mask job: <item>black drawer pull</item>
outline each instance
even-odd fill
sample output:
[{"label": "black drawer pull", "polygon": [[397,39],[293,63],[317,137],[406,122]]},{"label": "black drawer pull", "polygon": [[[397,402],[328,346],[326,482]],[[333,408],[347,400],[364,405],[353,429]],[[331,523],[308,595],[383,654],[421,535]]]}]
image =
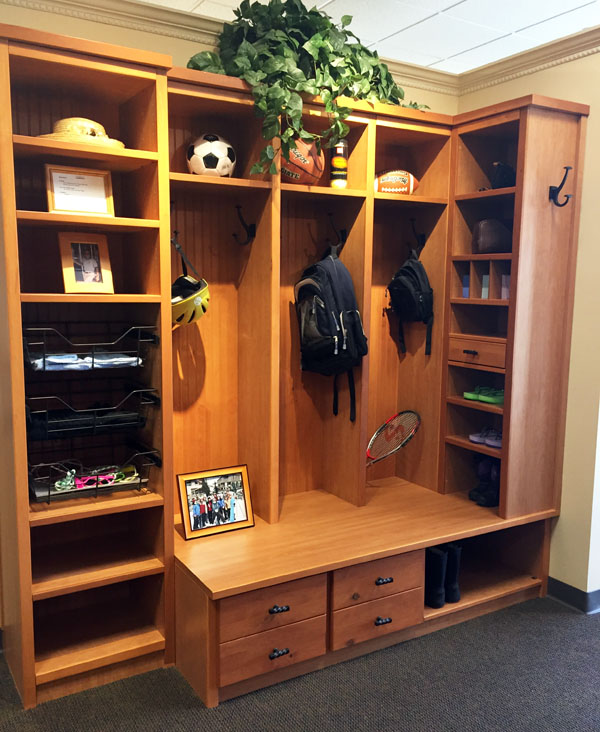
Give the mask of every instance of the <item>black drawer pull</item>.
[{"label": "black drawer pull", "polygon": [[377,618],[374,622],[374,626],[379,626],[391,623],[393,618],[389,617],[386,618],[378,617]]},{"label": "black drawer pull", "polygon": [[289,654],[289,650],[288,648],[280,649],[275,648],[272,653],[269,654],[269,658],[270,660],[274,660],[284,655]]},{"label": "black drawer pull", "polygon": [[478,351],[477,350],[467,349],[463,349],[463,353],[466,354],[476,356],[478,355]]},{"label": "black drawer pull", "polygon": [[393,577],[388,577],[382,578],[384,577],[380,577],[375,581],[375,585],[379,586],[387,584],[393,583],[394,580]]},{"label": "black drawer pull", "polygon": [[280,605],[274,605],[273,607],[268,610],[269,614],[276,614],[280,613],[287,612],[291,609],[289,605],[278,606]]}]

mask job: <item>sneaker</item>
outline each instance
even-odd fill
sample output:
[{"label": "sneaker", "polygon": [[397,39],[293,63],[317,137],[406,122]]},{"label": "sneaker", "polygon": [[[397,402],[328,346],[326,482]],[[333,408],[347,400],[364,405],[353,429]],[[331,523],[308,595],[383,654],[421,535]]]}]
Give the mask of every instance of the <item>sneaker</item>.
[{"label": "sneaker", "polygon": [[486,440],[488,436],[494,430],[490,427],[484,427],[481,431],[469,434],[469,440],[474,443],[481,444],[486,444]]},{"label": "sneaker", "polygon": [[504,405],[504,389],[484,388],[479,393],[478,399],[482,402],[487,403],[498,405]]},{"label": "sneaker", "polygon": [[485,445],[496,448],[502,448],[502,432],[494,429],[489,429],[484,439]]}]

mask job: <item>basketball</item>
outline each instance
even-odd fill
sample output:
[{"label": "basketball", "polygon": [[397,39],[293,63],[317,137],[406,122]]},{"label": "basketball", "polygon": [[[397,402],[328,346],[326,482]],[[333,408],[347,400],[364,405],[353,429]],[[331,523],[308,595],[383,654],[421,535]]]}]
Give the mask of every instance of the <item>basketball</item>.
[{"label": "basketball", "polygon": [[379,192],[403,194],[412,194],[418,188],[419,182],[410,172],[403,170],[391,170],[375,176],[375,191]]},{"label": "basketball", "polygon": [[296,148],[290,150],[290,161],[282,160],[281,169],[282,182],[287,182],[300,184],[313,185],[317,183],[323,175],[324,169],[324,155],[322,151],[318,154],[315,142],[309,143],[299,138],[296,142]]}]

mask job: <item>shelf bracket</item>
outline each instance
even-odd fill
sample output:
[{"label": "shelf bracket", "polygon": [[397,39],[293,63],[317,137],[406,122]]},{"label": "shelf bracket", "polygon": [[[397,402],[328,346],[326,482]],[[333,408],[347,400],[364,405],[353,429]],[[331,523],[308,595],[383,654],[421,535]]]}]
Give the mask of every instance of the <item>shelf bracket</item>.
[{"label": "shelf bracket", "polygon": [[561,191],[565,184],[570,170],[572,170],[572,166],[564,166],[565,173],[561,182],[558,186],[549,186],[549,200],[553,202],[555,206],[560,207],[566,206],[569,201],[572,197],[572,194],[565,194],[565,200],[561,203],[558,202],[558,197]]}]

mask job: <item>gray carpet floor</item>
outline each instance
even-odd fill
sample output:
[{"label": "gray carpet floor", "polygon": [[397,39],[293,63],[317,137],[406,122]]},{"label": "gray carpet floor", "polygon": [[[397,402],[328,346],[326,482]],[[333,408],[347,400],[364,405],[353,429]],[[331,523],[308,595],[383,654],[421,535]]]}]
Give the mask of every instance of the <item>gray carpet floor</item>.
[{"label": "gray carpet floor", "polygon": [[190,732],[487,732],[491,731],[530,732],[600,732],[600,614],[587,617],[549,599],[531,601],[511,608],[226,702],[211,711],[205,708],[175,669],[158,670],[47,703],[28,711],[22,711],[5,663],[0,660],[0,730],[83,732]]}]

